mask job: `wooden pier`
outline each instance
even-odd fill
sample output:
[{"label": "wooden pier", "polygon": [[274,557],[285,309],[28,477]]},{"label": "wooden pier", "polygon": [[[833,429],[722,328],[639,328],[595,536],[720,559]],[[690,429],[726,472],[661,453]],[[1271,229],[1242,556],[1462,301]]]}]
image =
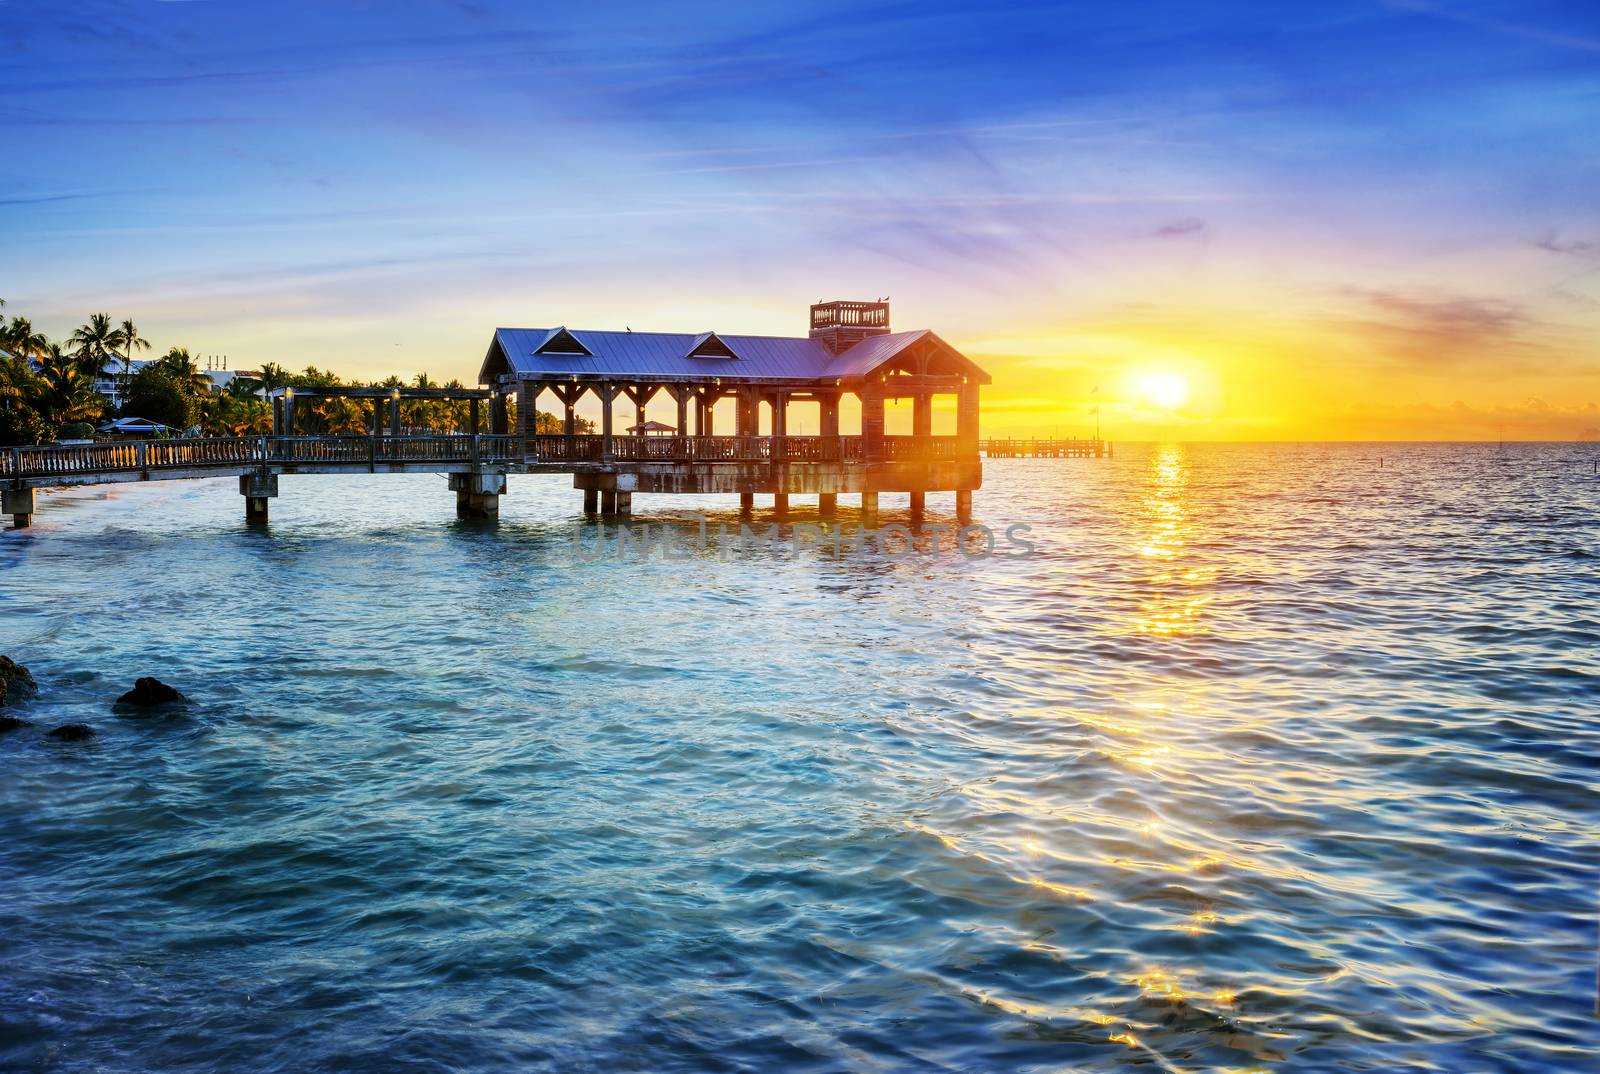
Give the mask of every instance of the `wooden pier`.
[{"label": "wooden pier", "polygon": [[[282,474],[433,473],[446,475],[461,517],[495,517],[509,473],[570,473],[588,514],[627,516],[635,493],[739,494],[741,510],[752,510],[756,495],[770,495],[775,514],[785,513],[790,495],[816,494],[822,516],[833,515],[839,494],[859,494],[864,522],[875,522],[880,492],[907,492],[913,518],[922,515],[928,491],[952,491],[958,518],[970,518],[972,491],[982,484],[977,391],[989,376],[929,331],[889,334],[887,303],[835,302],[812,307],[810,336],[797,338],[580,331],[564,329],[497,329],[475,389],[284,388],[272,392],[273,436],[163,440],[0,449],[0,505],[19,528],[30,524],[38,487],[237,475],[248,521],[264,522]],[[457,435],[415,435],[401,424],[407,399],[447,398],[469,402],[471,431]],[[370,404],[365,435],[304,435],[309,400],[336,397]],[[660,394],[676,404],[675,435],[617,435],[613,408],[624,399],[631,403],[633,428],[647,428],[644,409]],[[912,436],[885,434],[885,402],[893,398],[913,401]],[[955,435],[932,435],[933,398],[942,393],[958,398]],[[794,404],[815,405],[821,415],[819,436],[789,435],[788,409]],[[598,432],[581,432],[574,407],[590,392],[602,406]],[[840,430],[840,399],[847,393],[860,399],[860,433],[851,436]],[[538,431],[537,406],[548,392],[560,407],[560,434]],[[720,400],[733,400],[734,435],[717,435],[712,410]]]},{"label": "wooden pier", "polygon": [[985,458],[1066,458],[1109,457],[1114,455],[1113,445],[1101,439],[1072,439],[988,439],[980,442],[979,449]]}]

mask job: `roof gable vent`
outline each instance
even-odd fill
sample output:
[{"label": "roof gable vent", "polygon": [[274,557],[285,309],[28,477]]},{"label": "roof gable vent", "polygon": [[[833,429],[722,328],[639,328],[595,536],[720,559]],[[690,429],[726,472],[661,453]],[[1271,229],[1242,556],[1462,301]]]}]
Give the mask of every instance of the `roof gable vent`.
[{"label": "roof gable vent", "polygon": [[696,358],[707,358],[738,359],[739,355],[732,350],[715,332],[706,332],[696,337],[685,357]]},{"label": "roof gable vent", "polygon": [[545,339],[534,350],[534,354],[552,354],[592,356],[592,352],[568,330],[564,327],[558,327],[551,330]]}]

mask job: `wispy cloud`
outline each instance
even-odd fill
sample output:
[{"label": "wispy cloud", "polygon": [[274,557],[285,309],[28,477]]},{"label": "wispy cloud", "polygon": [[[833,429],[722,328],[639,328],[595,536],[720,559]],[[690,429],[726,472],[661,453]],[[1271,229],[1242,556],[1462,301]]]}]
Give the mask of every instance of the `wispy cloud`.
[{"label": "wispy cloud", "polygon": [[1554,253],[1568,255],[1584,255],[1600,252],[1600,242],[1588,240],[1562,239],[1554,232],[1550,232],[1532,242],[1536,247]]},{"label": "wispy cloud", "polygon": [[1185,217],[1170,222],[1157,228],[1155,234],[1161,237],[1178,237],[1200,233],[1207,230],[1207,225],[1204,220],[1193,217]]}]

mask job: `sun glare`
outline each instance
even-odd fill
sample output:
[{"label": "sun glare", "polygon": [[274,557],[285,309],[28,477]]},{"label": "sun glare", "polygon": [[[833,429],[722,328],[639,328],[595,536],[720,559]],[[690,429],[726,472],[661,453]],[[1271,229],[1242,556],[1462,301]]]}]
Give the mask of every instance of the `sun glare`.
[{"label": "sun glare", "polygon": [[1189,398],[1189,386],[1186,378],[1179,373],[1164,372],[1146,374],[1139,379],[1138,384],[1140,393],[1148,403],[1163,409],[1173,409],[1183,404]]}]

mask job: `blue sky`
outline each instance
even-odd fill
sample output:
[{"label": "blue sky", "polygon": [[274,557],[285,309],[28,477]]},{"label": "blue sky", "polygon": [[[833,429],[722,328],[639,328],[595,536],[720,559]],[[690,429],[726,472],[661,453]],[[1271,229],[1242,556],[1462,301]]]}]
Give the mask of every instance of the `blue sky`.
[{"label": "blue sky", "polygon": [[[551,5],[460,3],[0,2],[6,61],[0,69],[0,120],[10,163],[0,193],[0,297],[55,335],[97,310],[135,317],[157,345],[378,376],[393,368],[470,375],[496,323],[798,333],[811,300],[892,295],[896,326],[931,326],[996,368],[994,419],[1021,427],[1081,401],[1091,383],[1164,362],[1195,380],[1194,412],[1161,419],[1229,437],[1345,423],[1542,422],[1582,436],[1600,396],[1594,345],[1600,312],[1600,8],[1593,3],[1401,2],[1191,4]],[[1278,392],[1245,391],[1268,369],[1284,375]],[[1384,411],[1362,387],[1375,377],[1388,387]]]}]

